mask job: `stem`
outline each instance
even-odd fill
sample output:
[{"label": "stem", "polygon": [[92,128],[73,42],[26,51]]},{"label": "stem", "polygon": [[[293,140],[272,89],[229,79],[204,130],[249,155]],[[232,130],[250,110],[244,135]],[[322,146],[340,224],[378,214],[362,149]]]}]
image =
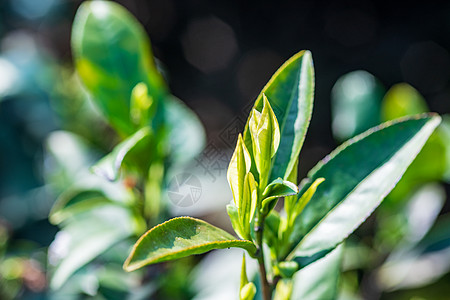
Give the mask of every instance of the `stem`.
[{"label": "stem", "polygon": [[267,279],[267,275],[264,261],[263,244],[263,234],[265,218],[258,210],[258,216],[255,223],[256,240],[257,252],[257,258],[259,266],[260,273],[260,277],[262,289],[262,296],[263,300],[271,300],[271,288],[269,283]]}]

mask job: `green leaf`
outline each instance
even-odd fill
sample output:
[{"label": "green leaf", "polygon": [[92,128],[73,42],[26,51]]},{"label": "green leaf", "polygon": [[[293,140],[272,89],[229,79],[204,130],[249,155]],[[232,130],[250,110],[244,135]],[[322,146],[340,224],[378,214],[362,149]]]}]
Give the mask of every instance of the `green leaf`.
[{"label": "green leaf", "polygon": [[244,252],[242,262],[241,271],[240,292],[239,291],[240,298],[238,299],[243,300],[253,300],[256,293],[256,287],[253,282],[249,282],[248,279],[247,275],[246,266],[245,254]]},{"label": "green leaf", "polygon": [[355,136],[380,123],[381,102],[383,98],[385,91],[381,83],[371,74],[365,71],[360,70],[346,74],[339,78],[333,87],[331,97],[332,119],[332,127],[335,138],[341,141],[348,139]]},{"label": "green leaf", "polygon": [[288,221],[287,226],[292,227],[294,226],[294,222],[298,215],[302,212],[304,208],[309,202],[313,196],[316,191],[318,186],[326,179],[323,178],[317,178],[310,186],[300,197],[296,202],[292,203],[285,203],[288,204],[285,208],[287,215],[287,219]]},{"label": "green leaf", "polygon": [[58,224],[69,218],[74,216],[80,213],[83,213],[95,207],[101,206],[105,204],[109,204],[112,202],[106,198],[102,192],[97,190],[88,190],[76,191],[74,192],[69,190],[68,192],[64,193],[58,198],[49,215],[49,219],[52,224]]},{"label": "green leaf", "polygon": [[[280,67],[272,77],[256,100],[254,107],[257,111],[262,111],[263,105],[263,93],[268,97],[270,104],[273,109],[279,124],[280,134],[280,142],[277,153],[272,160],[272,168],[269,182],[279,177],[286,179],[294,168],[304,140],[311,116],[313,104],[314,86],[314,72],[311,54],[309,51],[301,51],[295,55]],[[247,123],[244,135],[245,143],[248,149],[252,149],[252,139],[249,130],[249,123]]]},{"label": "green leaf", "polygon": [[377,282],[383,290],[390,291],[401,289],[410,289],[422,287],[435,282],[450,271],[450,214],[441,215],[431,229],[416,246],[390,255],[386,261],[377,271]]},{"label": "green leaf", "polygon": [[[430,182],[444,180],[445,174],[449,170],[448,163],[443,163],[448,161],[450,145],[449,139],[450,135],[446,134],[445,126],[446,126],[445,118],[441,124],[431,136],[417,157],[408,169],[398,184],[390,194],[388,198],[388,204],[395,204],[404,202],[419,185]],[[425,100],[420,93],[411,86],[405,83],[401,83],[393,86],[387,93],[383,100],[382,113],[385,120],[411,115],[429,111]],[[390,205],[385,209],[396,209]]]},{"label": "green leaf", "polygon": [[243,197],[238,207],[239,221],[243,230],[245,240],[246,239],[251,239],[251,228],[253,223],[253,219],[255,214],[258,198],[257,184],[256,183],[252,173],[250,172],[245,175],[244,181],[244,188]]},{"label": "green leaf", "polygon": [[188,108],[182,101],[172,96],[166,99],[165,106],[165,119],[168,129],[169,158],[172,165],[178,165],[186,163],[190,161],[200,154],[204,147],[206,138],[203,125],[193,111]]},{"label": "green leaf", "polygon": [[389,89],[384,98],[382,102],[382,108],[381,112],[383,121],[387,121],[406,116],[418,114],[425,113],[429,111],[425,100],[422,96],[418,91],[408,84],[404,83],[400,83],[393,86]]},{"label": "green leaf", "polygon": [[228,204],[226,207],[232,226],[234,230],[240,238],[244,239],[245,235],[245,230],[243,229],[240,221],[239,216],[238,208],[232,203],[233,204]]},{"label": "green leaf", "polygon": [[337,299],[338,291],[338,281],[341,273],[341,269],[343,249],[343,245],[340,245],[326,256],[302,269],[294,275],[294,287],[292,295],[292,299],[312,300],[321,299]]},{"label": "green leaf", "polygon": [[273,206],[273,201],[281,197],[285,197],[295,195],[299,192],[298,187],[293,183],[286,180],[280,179],[282,178],[277,178],[269,184],[266,188],[263,193],[262,208],[261,208],[263,212],[267,212],[269,206]]},{"label": "green leaf", "polygon": [[241,134],[239,135],[236,147],[231,159],[227,172],[227,178],[232,192],[235,205],[238,207],[243,198],[244,186],[244,182],[246,174],[250,171],[251,163],[251,158],[249,153],[243,141]]},{"label": "green leaf", "polygon": [[136,232],[136,225],[130,212],[123,208],[112,205],[92,209],[86,213],[77,217],[77,219],[67,225],[58,234],[54,242],[50,247],[50,256],[53,255],[60,260],[56,262],[56,267],[52,276],[50,285],[52,289],[58,289],[68,280],[73,273],[120,241],[132,235]]},{"label": "green leaf", "polygon": [[263,110],[260,112],[253,108],[249,121],[249,128],[252,140],[252,145],[253,157],[255,161],[257,170],[259,174],[259,182],[261,187],[264,187],[267,183],[270,170],[271,159],[277,151],[280,140],[280,136],[279,125],[274,113],[266,96],[263,93]]},{"label": "green leaf", "polygon": [[330,250],[340,243],[360,225],[380,203],[386,195],[390,192],[441,120],[438,115],[423,115],[386,123],[352,139],[339,147],[312,169],[308,175],[310,182],[303,187],[300,194],[304,193],[316,179],[324,177],[325,181],[318,187],[315,193],[295,222],[295,236],[298,244],[288,257],[289,259],[311,257],[321,252]]},{"label": "green leaf", "polygon": [[204,253],[214,249],[222,249],[232,247],[236,247],[246,249],[252,256],[255,252],[256,248],[251,241],[239,240],[221,229],[201,220],[189,217],[178,217],[165,222],[153,228],[143,235],[136,243],[133,248],[131,253],[124,264],[125,271],[132,271],[147,265],[176,259],[192,255]]},{"label": "green leaf", "polygon": [[278,281],[278,282],[276,286],[274,298],[274,300],[290,300],[291,298],[292,293],[293,289],[293,283],[291,279],[287,279],[283,278]]},{"label": "green leaf", "polygon": [[240,294],[239,292],[240,300],[253,300],[256,293],[256,287],[254,283],[253,282],[249,282],[240,289]]},{"label": "green leaf", "polygon": [[[152,135],[152,130],[148,127],[144,127],[129,137],[114,148],[113,151],[100,160],[97,164],[92,167],[93,172],[111,181],[117,180],[121,169],[124,163],[128,160],[133,160],[137,163],[137,157],[144,158],[144,161],[135,164],[141,167],[144,172],[148,171],[148,159],[149,155],[148,150]],[[142,153],[141,151],[148,152],[143,156],[134,154],[138,153]]]},{"label": "green leaf", "polygon": [[77,12],[73,25],[71,42],[76,68],[83,83],[106,118],[117,131],[126,136],[133,133],[136,128],[130,119],[130,98],[134,87],[141,82],[147,85],[150,95],[155,101],[159,101],[167,94],[165,85],[161,76],[157,70],[154,63],[149,40],[142,25],[123,7],[113,1],[84,1]]},{"label": "green leaf", "polygon": [[292,278],[296,271],[297,272],[299,268],[298,264],[294,261],[283,261],[278,264],[277,267],[280,274],[283,278]]},{"label": "green leaf", "polygon": [[131,93],[130,115],[132,120],[137,127],[145,126],[151,114],[151,107],[153,103],[153,99],[149,96],[148,92],[148,88],[146,84],[140,81],[133,89]]}]

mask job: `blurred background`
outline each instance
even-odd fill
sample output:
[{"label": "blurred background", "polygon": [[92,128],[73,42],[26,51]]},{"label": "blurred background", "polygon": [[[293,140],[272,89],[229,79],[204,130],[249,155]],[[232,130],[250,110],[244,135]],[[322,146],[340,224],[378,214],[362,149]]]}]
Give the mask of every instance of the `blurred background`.
[{"label": "blurred background", "polygon": [[[126,7],[144,26],[151,39],[154,53],[173,93],[195,111],[206,129],[208,143],[228,153],[234,145],[234,137],[225,137],[231,129],[241,132],[250,106],[268,79],[281,64],[299,50],[310,49],[315,63],[316,91],[313,117],[300,159],[300,179],[312,167],[342,141],[389,118],[389,103],[377,109],[381,101],[406,95],[418,99],[409,111],[432,111],[444,115],[450,113],[450,4],[439,1],[410,2],[406,5],[389,1],[286,1],[126,0],[117,2]],[[59,0],[0,0],[0,298],[47,299],[47,249],[54,239],[58,229],[47,221],[47,217],[59,189],[51,171],[55,162],[48,158],[49,134],[62,129],[80,134],[100,149],[106,151],[116,142],[95,134],[109,130],[104,122],[95,119],[97,112],[83,102],[83,96],[74,86],[70,38],[73,17],[81,1]],[[422,184],[433,182],[433,186],[414,186],[422,195],[413,194],[409,184],[381,208],[382,222],[374,215],[358,231],[350,244],[344,263],[344,299],[442,299],[442,293],[449,293],[450,230],[448,214],[450,210],[448,172],[446,168],[414,182]],[[372,99],[376,108],[366,113],[360,129],[351,130],[334,123],[340,111],[346,113],[345,104],[359,101],[355,95]],[[412,261],[419,262],[422,254],[432,252],[433,263],[391,271],[386,268],[395,265],[395,252],[410,253]],[[404,270],[426,270],[433,275],[420,282],[409,282]],[[449,162],[446,136],[444,132],[440,138],[444,154],[441,167]],[[218,214],[214,209],[225,211],[222,202],[218,207],[199,213],[207,218]],[[398,240],[412,240],[406,248],[398,248]],[[393,273],[407,278],[399,283],[390,279]],[[431,206],[429,213],[415,218],[415,213]],[[421,163],[427,167],[435,157],[431,154]],[[422,240],[426,235],[433,235],[433,243]],[[343,77],[356,69],[366,71]],[[219,185],[226,191],[226,180],[219,181]],[[199,210],[194,205],[188,212]],[[61,153],[69,160],[71,154]],[[394,260],[387,267],[385,262]]]}]

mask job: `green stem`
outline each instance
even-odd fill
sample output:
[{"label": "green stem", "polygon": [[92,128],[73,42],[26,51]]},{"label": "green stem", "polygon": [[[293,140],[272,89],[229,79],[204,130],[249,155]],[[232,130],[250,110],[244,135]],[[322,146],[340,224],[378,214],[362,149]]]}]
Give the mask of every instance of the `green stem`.
[{"label": "green stem", "polygon": [[269,283],[267,279],[267,275],[264,261],[263,238],[264,224],[265,220],[265,216],[258,211],[258,215],[255,224],[256,241],[257,251],[257,258],[259,266],[260,273],[260,277],[262,289],[262,294],[263,300],[271,300],[271,288]]}]

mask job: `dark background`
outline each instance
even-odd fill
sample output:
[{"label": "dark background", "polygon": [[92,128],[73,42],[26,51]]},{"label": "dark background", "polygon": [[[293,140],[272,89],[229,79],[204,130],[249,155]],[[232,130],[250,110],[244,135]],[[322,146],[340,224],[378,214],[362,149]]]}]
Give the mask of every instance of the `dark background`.
[{"label": "dark background", "polygon": [[[186,1],[166,0],[124,0],[118,1],[133,13],[145,27],[152,41],[155,56],[161,61],[173,93],[195,110],[205,124],[210,139],[214,139],[230,118],[240,113],[247,104],[251,103],[272,74],[283,62],[299,50],[308,49],[312,51],[316,74],[316,86],[315,109],[306,145],[330,148],[334,146],[330,126],[330,91],[339,76],[354,70],[363,69],[373,74],[388,88],[398,82],[408,82],[424,95],[431,110],[442,114],[450,111],[449,91],[450,67],[450,5],[444,2],[427,1],[402,3],[391,1],[215,1],[190,0]],[[63,62],[71,64],[70,33],[72,20],[80,1],[45,0],[41,3],[53,3],[49,13],[39,18],[28,19],[15,9],[12,1],[2,0],[2,36],[11,30],[22,29],[30,31]],[[15,2],[35,2],[26,0],[20,0]]]}]

